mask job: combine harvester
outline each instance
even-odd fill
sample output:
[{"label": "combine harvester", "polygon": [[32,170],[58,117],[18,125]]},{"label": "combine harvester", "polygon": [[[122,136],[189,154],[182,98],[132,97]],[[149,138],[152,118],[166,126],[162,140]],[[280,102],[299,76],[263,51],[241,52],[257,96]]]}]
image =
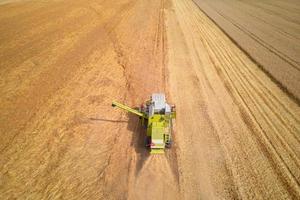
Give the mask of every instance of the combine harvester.
[{"label": "combine harvester", "polygon": [[176,118],[175,106],[171,106],[166,103],[165,95],[160,93],[156,93],[151,95],[151,99],[147,101],[145,105],[143,105],[137,110],[117,102],[113,102],[112,105],[114,107],[116,106],[129,112],[139,116],[142,125],[147,129],[146,144],[147,147],[150,147],[150,154],[159,154],[164,153],[164,148],[170,148],[172,141],[171,137],[172,129],[172,119]]}]

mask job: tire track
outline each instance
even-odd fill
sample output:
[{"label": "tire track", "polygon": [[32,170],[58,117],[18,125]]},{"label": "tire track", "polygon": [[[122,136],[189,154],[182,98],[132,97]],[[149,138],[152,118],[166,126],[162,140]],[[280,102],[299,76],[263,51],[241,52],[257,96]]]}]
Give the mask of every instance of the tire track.
[{"label": "tire track", "polygon": [[[192,61],[192,68],[194,68],[199,79],[200,88],[207,98],[208,113],[212,115],[211,120],[217,130],[220,140],[220,145],[224,145],[225,157],[229,158],[228,169],[232,171],[234,181],[241,198],[271,198],[280,195],[284,197],[296,198],[300,196],[299,189],[300,168],[299,153],[299,134],[300,126],[299,121],[300,111],[298,106],[254,63],[212,22],[202,13],[191,0],[179,1],[173,0],[174,8],[178,18],[179,24],[182,29],[190,54],[186,54]],[[232,121],[234,114],[233,110],[228,110],[229,104],[213,99],[224,98],[230,94],[233,109],[237,108],[240,114]],[[272,193],[266,193],[273,183],[278,189]],[[243,180],[243,176],[253,177],[253,180]],[[212,114],[218,110],[224,117]],[[222,87],[226,88],[227,93],[220,93]],[[228,131],[219,129],[219,127],[228,127]],[[243,126],[247,127],[248,131],[242,130]],[[266,159],[259,159],[262,154]],[[225,118],[223,122],[217,118]],[[249,158],[251,154],[258,156]],[[253,150],[248,151],[245,146]],[[269,171],[263,175],[262,171]],[[216,82],[218,78],[222,82]],[[248,182],[247,186],[242,182]],[[244,160],[245,156],[249,161]],[[235,126],[239,124],[240,128]],[[240,144],[242,140],[244,145]],[[217,76],[213,72],[217,72]],[[212,106],[213,102],[217,102]]]},{"label": "tire track", "polygon": [[[241,15],[242,19],[238,20],[239,25],[245,25],[245,19],[251,20],[245,17],[247,16],[241,12],[236,11],[230,7],[224,7],[224,11],[223,13],[221,7],[222,2],[217,3],[215,2],[205,2],[205,0],[194,0],[202,11],[206,13],[207,16],[215,22],[234,43],[242,49],[244,53],[248,56],[266,73],[270,76],[270,77],[276,84],[299,104],[298,91],[298,77],[294,74],[298,74],[299,70],[287,63],[277,56],[273,55],[267,49],[258,43],[252,38],[247,36],[243,33],[234,25],[224,18],[224,12],[231,9],[234,13],[227,12],[229,16],[228,17],[234,18],[234,15]],[[275,36],[279,41],[275,40],[272,41],[268,39],[268,33],[275,30],[269,28],[265,28],[261,26],[257,26],[255,21],[248,22],[256,25],[252,32],[256,34],[262,34],[261,31],[265,31],[266,42],[273,43],[275,48],[278,50],[283,50],[287,51],[286,53],[292,56],[294,55],[294,61],[296,56],[290,41],[290,45],[284,44],[281,41],[285,41],[286,38]],[[245,5],[243,8],[241,5],[240,10],[245,9]],[[213,9],[214,7],[218,7],[218,14],[216,11],[217,8]],[[293,28],[298,28],[295,24]],[[220,15],[222,13],[223,17]],[[297,46],[294,47],[297,49]]]},{"label": "tire track", "polygon": [[268,50],[273,53],[280,58],[288,63],[298,71],[300,71],[300,69],[299,62],[290,57],[286,54],[280,51],[276,48],[271,45],[272,44],[267,43],[262,39],[254,34],[246,28],[240,24],[236,23],[234,20],[229,17],[225,16],[225,15],[218,11],[216,11],[217,13],[225,19],[226,19],[237,28],[241,31],[243,32],[257,42]]},{"label": "tire track", "polygon": [[[252,99],[252,101],[260,111],[265,121],[271,129],[271,132],[275,132],[276,134],[275,138],[279,138],[279,142],[280,142],[289,149],[286,150],[291,152],[289,152],[289,153],[295,161],[296,166],[298,166],[293,169],[296,170],[299,168],[299,160],[296,155],[291,149],[287,143],[280,137],[279,133],[282,132],[289,132],[284,130],[279,131],[280,128],[275,126],[279,123],[271,123],[270,120],[270,116],[266,115],[266,113],[274,112],[272,111],[277,109],[275,108],[269,108],[269,110],[264,109],[260,105],[255,102],[258,101],[251,97],[253,97],[257,90],[254,87],[252,90],[250,86],[250,89],[248,85],[253,86],[252,81],[249,81],[247,77],[243,79],[240,77],[245,77],[245,74],[236,74],[234,78],[232,75],[240,71],[238,66],[238,63],[236,69],[232,69],[227,72],[226,72],[227,76],[240,81],[241,85],[244,85],[241,90],[246,92],[249,90],[248,98]],[[218,52],[221,59],[219,61],[222,65],[222,62],[227,61],[227,65],[223,65],[223,68],[226,70],[226,66],[233,66],[234,61],[228,61],[232,58],[237,57],[234,55],[228,55],[228,57],[224,57],[224,53],[219,50],[223,47],[223,49],[227,49],[226,48],[225,46],[218,47],[215,45],[213,40],[212,39],[206,47],[209,49],[213,47],[212,51],[215,55],[217,51]],[[276,153],[280,158],[279,162],[283,161],[283,162],[288,170],[289,172],[289,165],[285,163],[283,158],[280,154]],[[259,96],[255,99],[260,99],[263,101],[264,99],[262,95],[256,94]],[[294,178],[295,183],[299,184],[296,179],[300,177],[294,177],[292,173],[291,174]],[[202,34],[208,34],[209,36],[208,32],[203,32],[202,30]],[[277,120],[278,116],[276,116],[272,119]],[[263,103],[268,106],[266,102]],[[252,111],[254,114],[251,115],[254,115],[256,113]],[[298,132],[294,132],[295,135]],[[275,148],[274,147],[275,152],[277,152]],[[271,142],[270,138],[268,140]],[[277,141],[278,139],[274,140]],[[281,152],[284,152],[284,148],[283,151]],[[217,44],[220,45],[220,43]],[[217,56],[216,59],[218,59]],[[213,38],[215,37],[210,37]]]}]

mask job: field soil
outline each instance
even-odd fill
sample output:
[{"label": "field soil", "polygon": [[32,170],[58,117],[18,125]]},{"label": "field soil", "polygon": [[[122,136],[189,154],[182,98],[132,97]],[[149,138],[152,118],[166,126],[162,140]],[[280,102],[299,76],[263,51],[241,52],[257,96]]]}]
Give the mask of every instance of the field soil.
[{"label": "field soil", "polygon": [[[202,11],[209,5],[208,1],[174,0],[147,1],[141,0],[123,0],[119,1],[101,0],[51,0],[30,1],[0,1],[0,199],[181,199],[300,199],[300,110],[297,98],[299,76],[287,67],[279,68],[264,64],[255,58],[245,45],[223,29],[222,25],[211,20],[214,16]],[[136,108],[155,92],[165,92],[169,103],[176,104],[177,116],[174,128],[174,146],[162,155],[150,155],[144,147],[145,130],[139,125],[137,117],[120,110],[111,107],[111,101],[116,100]],[[294,37],[295,49],[273,42],[274,48],[291,58],[290,63],[299,67],[299,58],[295,55],[299,47],[299,26],[281,23],[287,29],[282,29]],[[274,1],[278,7],[293,9],[289,1],[284,2]],[[279,72],[292,78],[289,84],[274,75]],[[272,42],[261,35],[260,39],[268,44]],[[253,46],[263,54],[267,51],[258,46]],[[284,16],[297,20],[293,14]],[[253,18],[248,18],[253,23],[259,23]],[[277,55],[277,59],[282,60],[282,56]],[[236,13],[242,19],[244,15]],[[209,8],[216,11],[220,8]]]}]

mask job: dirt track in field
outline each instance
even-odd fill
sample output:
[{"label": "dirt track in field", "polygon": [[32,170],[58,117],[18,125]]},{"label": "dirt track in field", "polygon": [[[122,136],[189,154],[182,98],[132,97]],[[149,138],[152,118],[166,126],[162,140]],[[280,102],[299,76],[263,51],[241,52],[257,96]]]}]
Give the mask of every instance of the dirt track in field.
[{"label": "dirt track in field", "polygon": [[[203,13],[192,0],[170,0],[161,1],[125,0],[119,1],[99,0],[57,1],[19,1],[12,3],[3,3],[0,7],[0,134],[0,199],[22,198],[37,199],[226,199],[300,199],[300,148],[300,107],[278,84],[263,71]],[[118,100],[131,106],[137,106],[148,98],[149,94],[159,91],[165,92],[170,102],[177,105],[177,117],[175,131],[175,146],[163,155],[151,155],[143,148],[144,134],[136,117],[110,107],[111,100]],[[294,44],[299,45],[298,39]]]}]

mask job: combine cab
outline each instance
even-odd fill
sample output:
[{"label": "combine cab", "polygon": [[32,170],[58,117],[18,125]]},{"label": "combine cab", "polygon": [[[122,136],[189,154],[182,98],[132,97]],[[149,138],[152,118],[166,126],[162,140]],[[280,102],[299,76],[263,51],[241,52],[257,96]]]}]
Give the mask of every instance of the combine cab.
[{"label": "combine cab", "polygon": [[113,107],[117,106],[118,107],[134,114],[140,117],[140,120],[143,126],[145,126],[147,130],[146,142],[146,146],[151,149],[150,154],[157,154],[164,153],[164,149],[171,147],[172,140],[171,136],[172,130],[172,119],[176,118],[175,106],[171,106],[166,103],[165,94],[156,93],[151,95],[151,99],[148,101],[137,110],[124,105],[117,102],[113,102],[112,105]]}]

